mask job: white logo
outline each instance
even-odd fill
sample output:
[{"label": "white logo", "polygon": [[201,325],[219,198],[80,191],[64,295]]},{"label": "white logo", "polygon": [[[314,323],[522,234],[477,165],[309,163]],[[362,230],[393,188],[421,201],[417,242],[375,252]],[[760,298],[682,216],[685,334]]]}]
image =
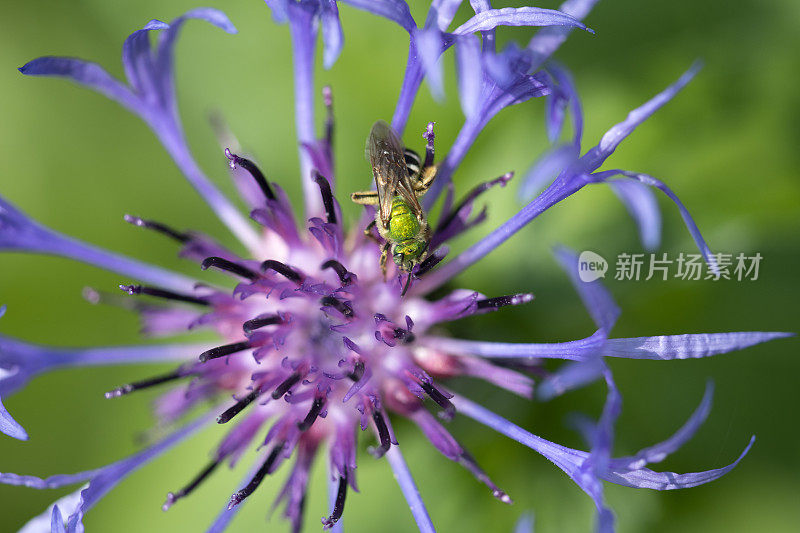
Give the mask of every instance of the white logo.
[{"label": "white logo", "polygon": [[578,259],[578,274],[581,281],[586,282],[591,282],[604,277],[608,269],[608,263],[603,257],[591,251],[582,251]]}]

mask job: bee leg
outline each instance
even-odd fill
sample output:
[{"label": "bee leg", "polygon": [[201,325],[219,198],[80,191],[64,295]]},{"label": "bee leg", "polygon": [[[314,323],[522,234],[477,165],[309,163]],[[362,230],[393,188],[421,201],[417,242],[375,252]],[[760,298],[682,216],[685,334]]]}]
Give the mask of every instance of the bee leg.
[{"label": "bee leg", "polygon": [[355,192],[351,194],[351,200],[356,203],[362,205],[368,205],[372,206],[379,205],[379,199],[377,191],[362,191],[360,192]]},{"label": "bee leg", "polygon": [[387,264],[388,255],[390,243],[386,242],[382,248],[381,256],[380,261],[380,265],[383,276],[384,281],[386,280]]},{"label": "bee leg", "polygon": [[372,220],[366,227],[364,231],[364,236],[373,241],[380,246],[384,243],[374,234],[372,230],[376,227],[376,221]]},{"label": "bee leg", "polygon": [[431,165],[426,167],[423,167],[413,184],[415,194],[419,197],[425,194],[433,182],[438,172],[438,165]]},{"label": "bee leg", "polygon": [[434,164],[435,154],[434,140],[435,136],[433,130],[434,122],[429,122],[423,135],[426,140],[425,157],[421,165],[414,187],[416,195],[421,196],[426,192],[431,185],[437,174],[438,169],[438,165]]}]

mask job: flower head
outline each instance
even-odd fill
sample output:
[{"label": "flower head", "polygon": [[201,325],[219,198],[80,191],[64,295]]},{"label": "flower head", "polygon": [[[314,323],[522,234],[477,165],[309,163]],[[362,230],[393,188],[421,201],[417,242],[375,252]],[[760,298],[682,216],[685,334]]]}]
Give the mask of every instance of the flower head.
[{"label": "flower head", "polygon": [[[39,373],[66,366],[162,361],[172,366],[161,374],[107,391],[107,399],[154,387],[175,386],[158,400],[155,411],[161,422],[174,423],[211,398],[233,397],[138,454],[90,472],[45,478],[0,473],[0,482],[43,489],[88,482],[32,522],[49,524],[52,531],[82,531],[82,516],[124,477],[215,419],[222,437],[211,458],[182,488],[167,493],[164,511],[192,493],[223,464],[234,465],[248,448],[264,449],[261,458],[228,501],[211,530],[220,532],[265,479],[292,460],[279,501],[295,532],[301,529],[309,469],[320,452],[328,455],[332,506],[321,522],[324,529],[338,529],[349,489],[357,490],[356,473],[358,429],[372,431],[371,456],[388,460],[421,531],[434,529],[397,442],[389,414],[410,419],[441,454],[465,467],[504,504],[512,501],[444,425],[461,413],[540,452],[573,479],[596,503],[601,531],[613,528],[613,515],[603,501],[601,480],[634,487],[668,489],[692,486],[717,479],[736,465],[693,474],[658,473],[645,467],[677,449],[701,424],[710,406],[710,388],[694,416],[671,438],[631,457],[611,458],[613,426],[622,405],[605,356],[667,359],[714,355],[779,337],[781,333],[740,333],[623,339],[608,338],[620,310],[600,283],[575,284],[599,330],[591,336],[571,343],[518,345],[453,339],[434,332],[442,323],[531,302],[530,292],[491,297],[463,288],[434,299],[429,293],[490,251],[541,212],[587,184],[610,176],[593,173],[624,136],[678,91],[686,77],[609,132],[595,149],[566,167],[555,184],[495,232],[442,266],[447,242],[484,220],[484,211],[472,216],[476,200],[495,185],[506,186],[511,173],[483,183],[454,203],[451,189],[430,235],[429,254],[403,279],[392,265],[386,277],[379,267],[382,242],[364,231],[370,217],[346,229],[334,191],[332,150],[333,114],[330,88],[321,94],[328,113],[322,136],[316,133],[312,71],[317,24],[322,24],[326,66],[331,66],[342,49],[336,2],[268,1],[276,20],[290,25],[294,47],[297,131],[307,216],[302,226],[278,180],[264,175],[256,162],[240,153],[230,136],[223,151],[258,229],[238,213],[195,164],[182,133],[175,100],[172,51],[179,27],[190,18],[203,19],[233,34],[235,28],[219,10],[196,9],[168,24],[153,20],[126,39],[123,54],[128,86],[112,78],[100,66],[74,59],[48,57],[32,61],[20,69],[24,74],[68,77],[108,96],[145,119],[193,186],[250,252],[244,257],[202,235],[129,214],[125,221],[173,240],[185,258],[230,276],[228,285],[209,284],[86,245],[37,224],[0,198],[0,248],[66,256],[100,266],[127,278],[119,288],[134,300],[125,304],[139,311],[145,333],[155,336],[200,329],[212,330],[220,339],[216,344],[170,344],[82,349],[51,348],[0,336],[0,398],[10,395]],[[400,134],[423,76],[447,47],[458,42],[465,127],[441,164],[432,198],[444,188],[478,132],[500,109],[536,96],[555,95],[549,125],[559,128],[559,106],[574,99],[560,70],[549,75],[537,70],[573,27],[586,28],[580,21],[594,2],[567,2],[567,13],[533,8],[492,9],[488,2],[472,2],[477,15],[448,34],[458,2],[434,1],[424,28],[417,28],[403,1],[346,2],[396,21],[411,35],[409,61],[392,127]],[[602,376],[608,387],[608,400],[598,424],[585,425],[591,451],[575,450],[541,439],[445,387],[447,378],[472,375],[525,398],[533,395],[533,378],[512,363],[537,367],[545,357],[572,361],[543,383],[538,395],[546,397]],[[498,25],[551,25],[524,50],[512,46],[496,54],[493,33]],[[433,122],[423,128],[425,160],[408,155],[408,171],[435,164]],[[28,436],[0,403],[0,431],[18,439]],[[573,255],[562,249],[557,255],[575,282]],[[161,31],[156,48],[151,48],[148,32]],[[88,293],[89,300],[116,300],[97,292]]]}]

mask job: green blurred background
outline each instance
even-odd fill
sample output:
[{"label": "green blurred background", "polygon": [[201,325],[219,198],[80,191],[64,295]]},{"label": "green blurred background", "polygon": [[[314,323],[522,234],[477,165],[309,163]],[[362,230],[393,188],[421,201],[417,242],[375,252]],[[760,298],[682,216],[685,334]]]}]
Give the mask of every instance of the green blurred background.
[{"label": "green blurred background", "polygon": [[[795,0],[638,2],[603,0],[586,21],[598,34],[574,33],[556,56],[573,70],[586,112],[585,148],[594,144],[608,127],[678,77],[697,57],[706,67],[685,91],[622,144],[608,166],[647,172],[664,180],[684,199],[714,250],[763,254],[758,281],[608,281],[624,312],[614,336],[745,330],[797,330],[798,287],[800,93],[797,88],[800,6]],[[229,237],[191,190],[143,122],[103,97],[63,81],[24,78],[15,68],[42,54],[70,55],[95,60],[121,77],[120,50],[124,37],[153,17],[168,20],[197,5],[193,0],[118,2],[33,0],[4,3],[0,34],[0,192],[38,220],[61,231],[115,250],[188,272],[196,267],[173,258],[174,247],[164,239],[124,224],[122,213],[137,213],[179,227],[199,228],[228,243]],[[785,340],[706,360],[664,362],[612,360],[625,401],[617,432],[616,454],[627,454],[670,435],[696,407],[708,378],[716,382],[715,408],[696,438],[658,467],[685,472],[718,467],[733,461],[753,433],[758,439],[750,455],[728,477],[704,487],[667,493],[607,486],[621,531],[797,531],[800,515],[797,342]],[[206,120],[209,110],[220,109],[240,139],[270,174],[299,202],[288,29],[274,24],[263,1],[205,2],[224,9],[241,32],[233,37],[198,21],[187,24],[177,48],[178,95],[185,127],[199,163],[222,189],[232,193],[223,159]],[[610,256],[641,251],[633,221],[607,188],[588,188],[533,223],[456,282],[491,295],[530,290],[538,296],[531,305],[451,325],[454,335],[521,341],[561,341],[589,335],[593,325],[549,252],[556,242]],[[460,467],[445,460],[407,423],[395,421],[403,449],[440,531],[509,531],[522,511],[534,510],[539,532],[591,531],[594,506],[565,475],[534,452],[467,421],[455,420],[452,429],[517,503],[510,508],[497,502]],[[101,392],[160,370],[152,366],[69,370],[43,376],[3,403],[29,431],[30,442],[0,438],[0,470],[43,476],[95,468],[138,450],[137,437],[151,425],[150,406],[157,390],[105,402]],[[82,287],[114,288],[120,277],[61,259],[3,253],[0,265],[0,302],[9,306],[0,331],[31,341],[61,345],[102,345],[140,342],[135,316],[118,308],[88,305],[81,297]],[[319,81],[333,85],[337,118],[336,152],[340,197],[369,183],[362,143],[373,120],[391,117],[404,66],[408,36],[397,26],[341,5],[346,41],[343,55],[331,72],[319,71]],[[179,488],[197,472],[221,435],[214,427],[128,478],[86,517],[88,531],[202,531],[222,508],[246,471],[221,472],[167,514],[159,509],[167,491]],[[541,100],[506,110],[484,131],[455,177],[459,190],[512,169],[523,171],[545,147]],[[574,411],[598,414],[605,390],[598,384],[544,404],[526,402],[467,380],[453,386],[542,436],[570,446],[584,446],[563,422]],[[361,494],[350,493],[344,520],[348,531],[412,531],[413,522],[386,463],[361,455],[358,472]],[[427,120],[436,120],[440,155],[451,142],[462,123],[450,57],[446,62],[448,99],[437,105],[424,90],[412,114],[406,141],[421,148],[419,133]],[[1,486],[0,531],[13,531],[71,489],[46,492]],[[255,493],[233,524],[233,531],[288,530],[277,515],[264,523],[282,474]],[[663,251],[694,253],[694,247],[673,205],[659,197],[664,213]],[[461,250],[517,208],[513,185],[485,196],[491,207],[489,223],[455,243]],[[306,531],[316,531],[326,511],[323,461],[317,462],[307,509]],[[504,29],[499,39],[528,41],[530,29]],[[411,11],[421,22],[427,2],[415,1]],[[353,222],[359,210],[343,201],[346,218]]]}]

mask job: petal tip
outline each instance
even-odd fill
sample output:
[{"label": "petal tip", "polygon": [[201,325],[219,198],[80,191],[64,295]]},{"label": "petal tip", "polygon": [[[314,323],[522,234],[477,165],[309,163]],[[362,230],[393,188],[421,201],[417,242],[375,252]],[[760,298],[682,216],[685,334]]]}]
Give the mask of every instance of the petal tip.
[{"label": "petal tip", "polygon": [[152,19],[141,29],[146,30],[158,30],[165,29],[169,28],[169,25],[157,19]]}]

